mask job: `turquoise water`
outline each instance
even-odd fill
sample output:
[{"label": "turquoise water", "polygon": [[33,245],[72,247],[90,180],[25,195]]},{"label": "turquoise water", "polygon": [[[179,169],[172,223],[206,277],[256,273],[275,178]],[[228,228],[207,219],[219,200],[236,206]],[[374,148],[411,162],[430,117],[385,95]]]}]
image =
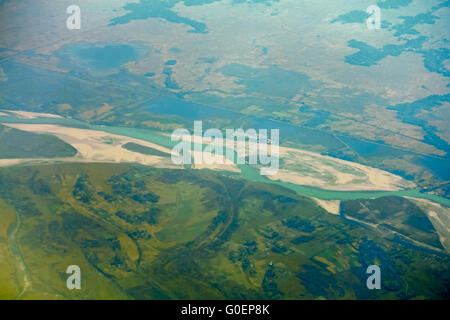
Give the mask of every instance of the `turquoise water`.
[{"label": "turquoise water", "polygon": [[[245,179],[250,181],[274,184],[287,188],[303,195],[313,197],[324,200],[350,200],[359,199],[378,198],[386,196],[406,196],[430,200],[450,207],[450,200],[443,197],[426,193],[423,193],[418,190],[413,189],[397,191],[340,191],[328,190],[307,186],[298,185],[280,181],[273,181],[266,177],[259,174],[259,169],[246,165],[237,165],[241,170],[240,176]],[[92,125],[73,119],[40,118],[36,119],[21,119],[14,117],[10,117],[0,116],[0,122],[7,123],[29,123],[58,124],[75,127],[97,130],[130,137],[154,143],[169,148],[173,147],[176,143],[171,141],[170,137],[155,131],[145,129]]]},{"label": "turquoise water", "polygon": [[276,66],[271,66],[266,69],[249,67],[241,64],[233,63],[224,66],[218,70],[220,72],[224,75],[239,78],[236,83],[240,85],[244,85],[247,93],[252,93],[265,94],[270,92],[272,96],[277,96],[284,97],[291,100],[300,90],[312,90],[314,86],[309,77],[303,74],[296,72],[283,69]]},{"label": "turquoise water", "polygon": [[[348,146],[359,155],[367,159],[373,159],[376,161],[381,158],[391,158],[414,157],[416,163],[424,166],[444,181],[450,180],[450,162],[449,158],[422,155],[388,145],[384,143],[379,143],[349,136],[341,135],[337,136],[320,130],[304,127],[300,127],[284,122],[257,117],[257,116],[246,116],[245,122],[238,122],[244,129],[255,128],[280,129],[280,137],[289,137],[291,141],[300,141],[306,145],[320,145],[326,147],[330,155],[339,158],[340,150]],[[145,109],[154,113],[173,115],[194,121],[200,119],[207,120],[221,118],[237,120],[243,115],[233,111],[212,107],[180,99],[169,97],[159,97],[141,106]],[[432,142],[429,133],[426,141],[437,146],[442,150],[447,150],[449,145],[436,144],[436,138]],[[445,96],[440,96],[434,100],[426,99],[424,101],[431,101],[435,103],[441,103],[449,98]],[[322,121],[327,115],[326,111],[322,111],[317,117],[310,121]],[[416,110],[415,104],[409,108]],[[405,177],[401,171],[396,173]],[[302,109],[308,112],[308,107]],[[279,140],[283,144],[283,140]]]},{"label": "turquoise water", "polygon": [[[151,18],[160,18],[172,23],[183,24],[193,28],[187,32],[196,33],[206,33],[207,29],[205,24],[179,15],[172,9],[178,2],[182,2],[184,0],[141,0],[141,3],[128,3],[123,7],[127,12],[125,15],[113,18],[110,22],[110,26],[112,26],[129,23],[135,20],[145,20]],[[210,3],[217,0],[185,0],[183,5],[190,6],[197,6]]]},{"label": "turquoise water", "polygon": [[393,157],[401,158],[407,156],[414,156],[414,162],[426,167],[427,168],[444,181],[450,180],[450,159],[437,156],[414,154],[406,150],[399,149],[385,144],[382,144],[369,141],[365,141],[360,139],[356,139],[350,136],[339,136],[342,141],[343,141],[361,156],[381,159],[387,155]]},{"label": "turquoise water", "polygon": [[140,57],[140,52],[135,47],[128,45],[103,45],[81,44],[78,43],[65,46],[55,52],[55,55],[60,58],[62,67],[67,67],[72,68],[81,65],[86,65],[91,69],[99,71],[106,71],[119,68],[121,66],[131,61],[137,61]]},{"label": "turquoise water", "polygon": [[[378,198],[386,196],[406,196],[430,200],[450,207],[450,200],[436,195],[426,193],[422,193],[418,190],[413,189],[396,191],[340,191],[328,190],[307,186],[298,185],[286,182],[271,180],[265,176],[261,176],[257,168],[247,165],[237,165],[241,171],[240,177],[250,181],[275,184],[289,189],[301,194],[324,200],[350,200],[359,199]],[[158,144],[169,148],[173,147],[176,143],[172,142],[168,136],[164,136],[157,132],[149,130],[118,127],[109,127],[95,126],[92,128],[112,133],[131,137]]]},{"label": "turquoise water", "polygon": [[364,11],[355,10],[341,15],[331,21],[331,23],[341,22],[342,23],[365,23],[367,19],[370,15]]},{"label": "turquoise water", "polygon": [[251,181],[275,184],[289,189],[301,194],[324,200],[344,200],[367,199],[373,199],[388,196],[406,196],[430,200],[450,207],[450,200],[439,196],[426,193],[422,193],[418,190],[412,189],[397,191],[340,191],[328,190],[307,186],[298,185],[280,181],[273,181],[266,177],[259,175],[258,169],[248,166],[238,166],[242,171],[241,177]]}]

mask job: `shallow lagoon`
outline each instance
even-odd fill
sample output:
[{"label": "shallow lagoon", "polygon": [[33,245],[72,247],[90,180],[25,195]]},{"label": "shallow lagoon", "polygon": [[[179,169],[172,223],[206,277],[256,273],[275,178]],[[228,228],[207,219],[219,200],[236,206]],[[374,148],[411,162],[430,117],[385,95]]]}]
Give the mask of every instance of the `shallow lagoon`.
[{"label": "shallow lagoon", "polygon": [[86,67],[95,71],[108,71],[116,69],[129,62],[139,60],[145,53],[145,48],[138,48],[128,45],[109,45],[76,43],[62,47],[54,53],[60,60],[60,66],[66,68]]}]

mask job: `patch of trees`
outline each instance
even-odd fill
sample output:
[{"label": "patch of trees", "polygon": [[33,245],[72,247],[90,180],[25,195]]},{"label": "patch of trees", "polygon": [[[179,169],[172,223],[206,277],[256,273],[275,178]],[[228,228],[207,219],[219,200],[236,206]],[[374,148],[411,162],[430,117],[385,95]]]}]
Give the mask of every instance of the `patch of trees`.
[{"label": "patch of trees", "polygon": [[229,260],[234,263],[241,262],[241,267],[243,271],[248,273],[251,277],[256,275],[256,271],[254,269],[250,260],[251,255],[253,255],[257,250],[257,243],[254,241],[246,241],[243,246],[242,246],[236,251],[230,251],[229,254]]},{"label": "patch of trees", "polygon": [[129,197],[133,200],[141,204],[153,203],[157,203],[161,197],[151,192],[147,191],[147,186],[144,180],[140,180],[135,182],[134,184],[126,178],[119,176],[113,176],[107,181],[112,187],[114,195],[103,195],[104,199],[110,202],[117,200],[116,196],[124,196]]},{"label": "patch of trees", "polygon": [[266,296],[271,299],[278,299],[282,297],[284,293],[280,291],[276,282],[276,275],[275,273],[273,264],[269,264],[264,276],[262,283],[262,289],[264,292],[265,296]]},{"label": "patch of trees", "polygon": [[301,235],[301,236],[295,238],[291,240],[291,243],[296,245],[306,243],[312,240],[314,238],[310,236]]},{"label": "patch of trees", "polygon": [[142,195],[143,194],[135,194],[131,197],[133,200],[142,204],[148,203],[148,202],[152,203],[156,203],[159,201],[160,197],[150,192],[147,193]]},{"label": "patch of trees", "polygon": [[32,217],[37,217],[43,215],[28,196],[17,196],[12,203],[18,213],[25,215],[23,216]]},{"label": "patch of trees", "polygon": [[73,192],[72,193],[74,198],[82,202],[87,204],[90,203],[93,198],[93,189],[91,185],[90,187],[88,175],[86,174],[82,174],[77,180],[74,186]]},{"label": "patch of trees", "polygon": [[271,249],[272,252],[282,254],[286,252],[287,252],[288,249],[285,247],[281,241],[276,241]]},{"label": "patch of trees", "polygon": [[149,223],[147,224],[153,225],[157,223],[157,217],[160,212],[160,209],[156,208],[150,208],[150,209],[142,213],[137,213],[131,214],[121,211],[120,210],[116,212],[116,215],[121,219],[125,221],[130,224],[134,224]]},{"label": "patch of trees", "polygon": [[136,231],[129,232],[126,234],[130,237],[134,239],[140,239],[147,240],[151,239],[152,236],[145,230],[134,230]]},{"label": "patch of trees", "polygon": [[46,181],[41,178],[37,178],[38,173],[39,172],[35,171],[29,181],[29,185],[34,194],[38,195],[42,195],[49,194],[51,190],[49,185]]},{"label": "patch of trees", "polygon": [[294,216],[294,217],[283,219],[282,222],[283,225],[289,228],[295,229],[300,231],[303,232],[309,233],[314,231],[315,227],[308,221],[300,219],[298,216]]},{"label": "patch of trees", "polygon": [[306,290],[312,295],[317,296],[331,297],[335,299],[344,295],[346,291],[342,288],[337,285],[336,277],[331,273],[326,271],[321,268],[311,265],[305,265],[302,272],[298,273],[297,276],[301,281]]}]

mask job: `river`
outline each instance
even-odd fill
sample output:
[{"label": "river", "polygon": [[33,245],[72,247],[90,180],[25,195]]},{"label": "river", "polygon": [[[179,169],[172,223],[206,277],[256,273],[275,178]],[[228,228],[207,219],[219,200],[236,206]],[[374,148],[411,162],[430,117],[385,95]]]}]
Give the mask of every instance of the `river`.
[{"label": "river", "polygon": [[[343,200],[366,199],[372,199],[387,196],[406,196],[428,200],[450,207],[450,199],[445,198],[437,195],[421,192],[416,189],[411,189],[395,191],[339,191],[322,189],[314,187],[294,184],[286,182],[269,180],[271,179],[260,175],[257,168],[247,165],[237,165],[241,170],[240,176],[246,180],[274,184],[287,188],[305,196],[314,197],[323,200]],[[174,142],[171,141],[170,137],[153,130],[99,125],[92,125],[82,121],[71,119],[47,118],[24,119],[15,117],[5,116],[0,116],[0,122],[7,123],[28,123],[51,124],[56,124],[102,131],[115,134],[143,140],[170,148],[174,146]]]}]

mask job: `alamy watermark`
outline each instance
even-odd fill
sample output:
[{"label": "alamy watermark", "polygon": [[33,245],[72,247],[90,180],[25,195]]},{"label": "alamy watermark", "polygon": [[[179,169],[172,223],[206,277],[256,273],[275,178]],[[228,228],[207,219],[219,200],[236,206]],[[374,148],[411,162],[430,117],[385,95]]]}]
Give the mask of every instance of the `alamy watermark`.
[{"label": "alamy watermark", "polygon": [[368,278],[366,282],[367,288],[370,290],[377,289],[381,289],[381,270],[379,266],[375,265],[371,265],[370,267],[369,265],[366,271],[367,274],[371,274]]},{"label": "alamy watermark", "polygon": [[269,129],[248,129],[245,131],[242,129],[225,129],[225,137],[220,129],[207,129],[203,134],[203,126],[202,121],[194,121],[194,131],[192,136],[190,131],[186,129],[176,129],[171,136],[172,141],[179,142],[172,150],[172,159],[173,163],[178,165],[205,164],[209,165],[220,164],[220,165],[233,163],[240,164],[261,165],[260,171],[261,175],[271,175],[276,174],[279,168],[279,129],[270,129],[270,137],[268,134]]},{"label": "alamy watermark", "polygon": [[67,14],[70,14],[66,21],[66,27],[70,30],[80,30],[81,28],[81,10],[79,6],[75,5],[71,5],[66,9]]},{"label": "alamy watermark", "polygon": [[73,289],[80,290],[81,288],[81,270],[79,266],[77,265],[71,265],[67,267],[66,272],[66,273],[71,275],[67,278],[66,285],[69,290],[75,290]]},{"label": "alamy watermark", "polygon": [[370,15],[369,16],[366,21],[367,28],[370,30],[377,30],[381,29],[381,9],[376,5],[372,5],[367,8],[366,13]]}]

